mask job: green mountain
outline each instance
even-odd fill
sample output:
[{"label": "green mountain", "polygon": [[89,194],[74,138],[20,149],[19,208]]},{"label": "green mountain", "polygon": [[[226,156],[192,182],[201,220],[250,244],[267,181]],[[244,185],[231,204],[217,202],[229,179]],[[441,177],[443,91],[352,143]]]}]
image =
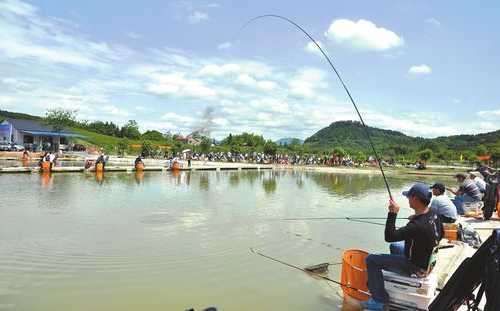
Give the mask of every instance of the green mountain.
[{"label": "green mountain", "polygon": [[[486,148],[487,151],[493,148],[498,148],[500,141],[500,130],[492,132],[474,135],[461,135],[433,138],[412,137],[396,131],[380,129],[372,127],[367,127],[376,148],[381,154],[388,155],[401,155],[412,154],[420,150],[426,149],[430,149],[435,152],[445,152],[445,151],[457,153],[476,152],[481,148]],[[340,121],[335,122],[320,130],[310,137],[305,140],[304,144],[316,149],[323,149],[342,148],[348,151],[362,151],[370,153],[371,149],[363,127],[360,122],[354,121]]]}]

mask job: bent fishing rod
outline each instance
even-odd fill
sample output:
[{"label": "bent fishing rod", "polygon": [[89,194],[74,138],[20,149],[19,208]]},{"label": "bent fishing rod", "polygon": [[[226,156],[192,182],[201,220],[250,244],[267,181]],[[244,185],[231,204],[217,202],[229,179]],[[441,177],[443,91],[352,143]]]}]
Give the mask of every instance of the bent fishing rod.
[{"label": "bent fishing rod", "polygon": [[336,75],[340,82],[343,88],[347,94],[359,118],[371,148],[373,151],[376,159],[384,181],[388,193],[391,200],[393,199],[391,191],[384,171],[381,163],[380,158],[376,150],[367,126],[366,125],[358,108],[350,92],[340,74],[334,65],[330,58],[313,37],[302,27],[299,24],[288,18],[280,15],[272,14],[268,14],[255,17],[246,22],[240,29],[241,32],[245,28],[250,24],[258,20],[268,18],[274,18],[279,19],[288,23],[292,25],[297,29],[307,36],[312,43],[317,47],[332,69]]},{"label": "bent fishing rod", "polygon": [[281,264],[300,271],[310,274],[322,279],[328,281],[346,288],[354,290],[365,294],[370,295],[370,294],[360,289],[353,287],[349,284],[345,284],[341,282],[337,281],[325,276],[315,273],[308,271],[305,269],[292,264],[288,263],[276,258],[274,258],[265,254],[264,254],[253,248],[250,248],[250,251],[255,254],[263,257],[270,260]]}]

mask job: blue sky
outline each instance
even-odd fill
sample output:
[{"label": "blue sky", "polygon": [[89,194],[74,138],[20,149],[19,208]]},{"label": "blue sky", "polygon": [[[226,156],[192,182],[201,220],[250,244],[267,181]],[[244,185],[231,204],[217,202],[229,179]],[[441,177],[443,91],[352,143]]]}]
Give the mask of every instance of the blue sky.
[{"label": "blue sky", "polygon": [[270,13],[281,14],[293,19],[309,30],[331,56],[359,105],[366,122],[370,125],[427,137],[498,130],[500,122],[500,42],[498,38],[500,4],[496,1],[438,1],[180,1],[36,1],[0,0],[0,109],[44,115],[45,109],[59,107],[78,110],[79,119],[112,121],[122,124],[131,119],[137,120],[143,129],[188,133],[197,128],[206,109],[213,111],[213,137],[220,138],[230,133],[255,132],[274,139],[291,136],[305,138],[334,121],[356,118],[353,109],[328,66],[300,33],[278,20],[262,20],[239,32],[240,25],[254,16]]}]

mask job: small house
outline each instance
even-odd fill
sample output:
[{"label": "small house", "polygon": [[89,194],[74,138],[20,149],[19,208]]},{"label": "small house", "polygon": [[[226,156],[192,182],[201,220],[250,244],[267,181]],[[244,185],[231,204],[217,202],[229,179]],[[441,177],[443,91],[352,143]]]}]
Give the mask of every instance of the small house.
[{"label": "small house", "polygon": [[0,123],[0,142],[12,143],[23,146],[29,150],[37,151],[48,150],[58,151],[57,150],[61,144],[68,144],[68,138],[82,137],[82,136],[67,130],[57,131],[40,121],[34,120],[16,119],[8,118]]}]

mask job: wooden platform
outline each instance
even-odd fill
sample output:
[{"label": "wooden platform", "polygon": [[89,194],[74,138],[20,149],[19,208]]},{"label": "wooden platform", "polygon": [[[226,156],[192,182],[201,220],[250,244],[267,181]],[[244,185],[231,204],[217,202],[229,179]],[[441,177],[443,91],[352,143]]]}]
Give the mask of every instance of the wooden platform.
[{"label": "wooden platform", "polygon": [[[180,171],[228,171],[251,170],[272,170],[273,166],[207,166],[201,167],[197,166],[195,167],[177,169]],[[0,174],[32,173],[39,173],[40,169],[37,167],[7,167],[5,168],[0,168]],[[65,173],[88,172],[95,172],[95,168],[86,169],[82,167],[70,166],[64,166],[62,167],[53,167],[51,172],[56,173]],[[136,169],[132,166],[105,166],[105,172],[130,172]],[[147,166],[142,170],[146,172],[151,171],[171,171],[170,168],[163,166]]]}]

